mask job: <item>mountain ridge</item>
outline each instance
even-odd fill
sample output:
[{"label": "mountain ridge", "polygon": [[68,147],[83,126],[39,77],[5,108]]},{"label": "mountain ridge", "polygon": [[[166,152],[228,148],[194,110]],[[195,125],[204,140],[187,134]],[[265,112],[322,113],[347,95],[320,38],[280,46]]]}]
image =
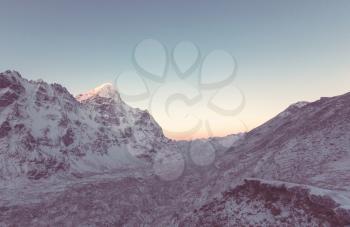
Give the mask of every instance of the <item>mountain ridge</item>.
[{"label": "mountain ridge", "polygon": [[[67,89],[58,84],[49,84],[42,81],[31,81],[24,79],[17,71],[7,71],[0,74],[0,106],[1,110],[0,115],[1,122],[0,127],[0,148],[1,152],[0,159],[3,164],[0,169],[0,178],[4,179],[19,176],[26,176],[32,179],[38,179],[48,177],[58,172],[69,171],[82,156],[95,154],[105,155],[111,152],[123,153],[127,152],[136,158],[141,158],[145,161],[150,162],[157,146],[164,146],[163,142],[167,141],[163,134],[161,129],[148,112],[128,107],[119,97],[118,93],[113,90],[111,85],[101,86],[96,94],[88,93],[84,100],[79,101],[69,93]],[[97,168],[105,168],[101,166]]]}]

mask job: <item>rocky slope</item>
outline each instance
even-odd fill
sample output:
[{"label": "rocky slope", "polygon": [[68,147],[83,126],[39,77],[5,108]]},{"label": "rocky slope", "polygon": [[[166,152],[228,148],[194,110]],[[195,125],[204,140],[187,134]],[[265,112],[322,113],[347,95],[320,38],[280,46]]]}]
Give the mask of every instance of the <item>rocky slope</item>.
[{"label": "rocky slope", "polygon": [[248,172],[250,176],[260,178],[272,180],[278,180],[303,184],[307,184],[328,189],[341,190],[348,190],[350,185],[349,165],[350,159],[350,110],[349,106],[350,100],[350,93],[330,98],[322,98],[315,102],[304,105],[292,105],[285,111],[266,123],[246,134],[245,140],[239,145],[239,149],[231,149],[222,161],[218,164],[225,169],[237,163],[241,166],[251,166]]},{"label": "rocky slope", "polygon": [[224,192],[221,198],[214,200],[191,213],[185,215],[179,225],[180,226],[278,226],[344,226],[350,224],[350,211],[348,206],[341,205],[344,203],[350,204],[347,200],[349,195],[344,195],[340,192],[335,192],[316,188],[308,186],[274,181],[264,181],[257,179],[247,179],[243,184],[238,186],[231,190]]},{"label": "rocky slope", "polygon": [[[324,98],[312,103],[298,103],[293,105],[274,118],[257,128],[249,132],[230,149],[216,159],[215,167],[207,170],[211,176],[207,181],[212,185],[207,189],[213,197],[209,196],[204,197],[209,201],[186,214],[190,217],[179,223],[190,221],[194,227],[200,225],[204,222],[215,224],[215,220],[219,220],[219,226],[226,225],[238,225],[247,224],[268,226],[273,225],[278,226],[276,217],[271,218],[269,210],[261,210],[257,213],[256,209],[261,206],[265,206],[266,200],[253,196],[244,194],[244,190],[250,190],[250,183],[243,188],[239,186],[244,179],[253,177],[271,181],[280,181],[299,184],[317,188],[319,190],[329,190],[336,195],[344,195],[342,200],[345,204],[345,213],[349,212],[350,164],[350,110],[349,106],[350,100],[350,93],[330,98]],[[310,217],[311,222],[297,221],[302,217],[308,217],[309,208],[303,207],[302,215],[298,217],[294,215],[288,217],[284,222],[300,226],[317,226],[321,224],[327,226],[344,226],[350,224],[350,219],[348,215],[343,215],[340,223],[332,223],[332,221],[341,219],[333,215],[324,217]],[[237,195],[232,198],[235,209],[223,209],[227,201],[225,195],[233,190]],[[247,206],[248,211],[255,217],[261,213],[264,217],[255,223],[251,215],[240,213],[234,214],[230,213],[242,209]],[[237,204],[238,195],[245,195],[247,201],[243,204]],[[318,206],[318,212],[333,213],[324,206]],[[202,209],[199,213],[195,211],[208,205],[211,209]],[[307,206],[308,201],[304,200],[297,203]],[[274,204],[281,210],[286,208],[278,204]],[[292,204],[289,209],[300,209]],[[294,194],[287,193],[291,200]],[[259,187],[263,194],[263,188]],[[214,201],[222,201],[218,203]]]}]

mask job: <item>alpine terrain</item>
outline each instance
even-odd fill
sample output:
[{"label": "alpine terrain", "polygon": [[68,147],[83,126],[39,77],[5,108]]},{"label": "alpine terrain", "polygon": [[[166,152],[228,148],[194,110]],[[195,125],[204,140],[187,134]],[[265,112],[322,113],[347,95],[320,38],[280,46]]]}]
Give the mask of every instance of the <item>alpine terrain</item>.
[{"label": "alpine terrain", "polygon": [[29,81],[15,71],[7,71],[0,74],[0,226],[184,226],[350,226],[350,93],[330,98],[322,98],[315,102],[301,102],[294,104],[266,123],[248,132],[221,138],[187,141],[175,141],[165,137],[161,128],[148,112],[128,106],[111,84],[105,84],[90,91],[75,97],[59,84],[49,84],[42,81]]}]

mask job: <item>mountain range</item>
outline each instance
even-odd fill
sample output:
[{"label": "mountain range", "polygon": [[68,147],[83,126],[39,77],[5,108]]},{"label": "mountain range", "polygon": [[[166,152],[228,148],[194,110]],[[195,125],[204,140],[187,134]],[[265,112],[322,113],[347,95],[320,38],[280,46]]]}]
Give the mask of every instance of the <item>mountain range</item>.
[{"label": "mountain range", "polygon": [[346,226],[350,224],[350,93],[330,98],[322,98],[315,102],[300,102],[292,105],[271,120],[248,132],[221,138],[187,141],[175,141],[165,137],[161,128],[148,112],[128,106],[111,84],[105,84],[86,93],[75,97],[59,84],[49,84],[42,81],[29,81],[15,71],[6,71],[0,75],[0,226]]}]

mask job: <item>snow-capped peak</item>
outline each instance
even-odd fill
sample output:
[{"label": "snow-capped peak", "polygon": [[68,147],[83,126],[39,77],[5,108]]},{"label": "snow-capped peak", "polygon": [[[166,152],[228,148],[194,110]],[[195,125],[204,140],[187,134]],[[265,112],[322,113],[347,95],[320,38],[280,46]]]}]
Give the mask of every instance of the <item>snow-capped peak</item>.
[{"label": "snow-capped peak", "polygon": [[105,83],[83,94],[78,95],[76,98],[80,102],[97,96],[105,98],[114,98],[112,99],[119,97],[119,95],[117,91],[111,83]]}]

